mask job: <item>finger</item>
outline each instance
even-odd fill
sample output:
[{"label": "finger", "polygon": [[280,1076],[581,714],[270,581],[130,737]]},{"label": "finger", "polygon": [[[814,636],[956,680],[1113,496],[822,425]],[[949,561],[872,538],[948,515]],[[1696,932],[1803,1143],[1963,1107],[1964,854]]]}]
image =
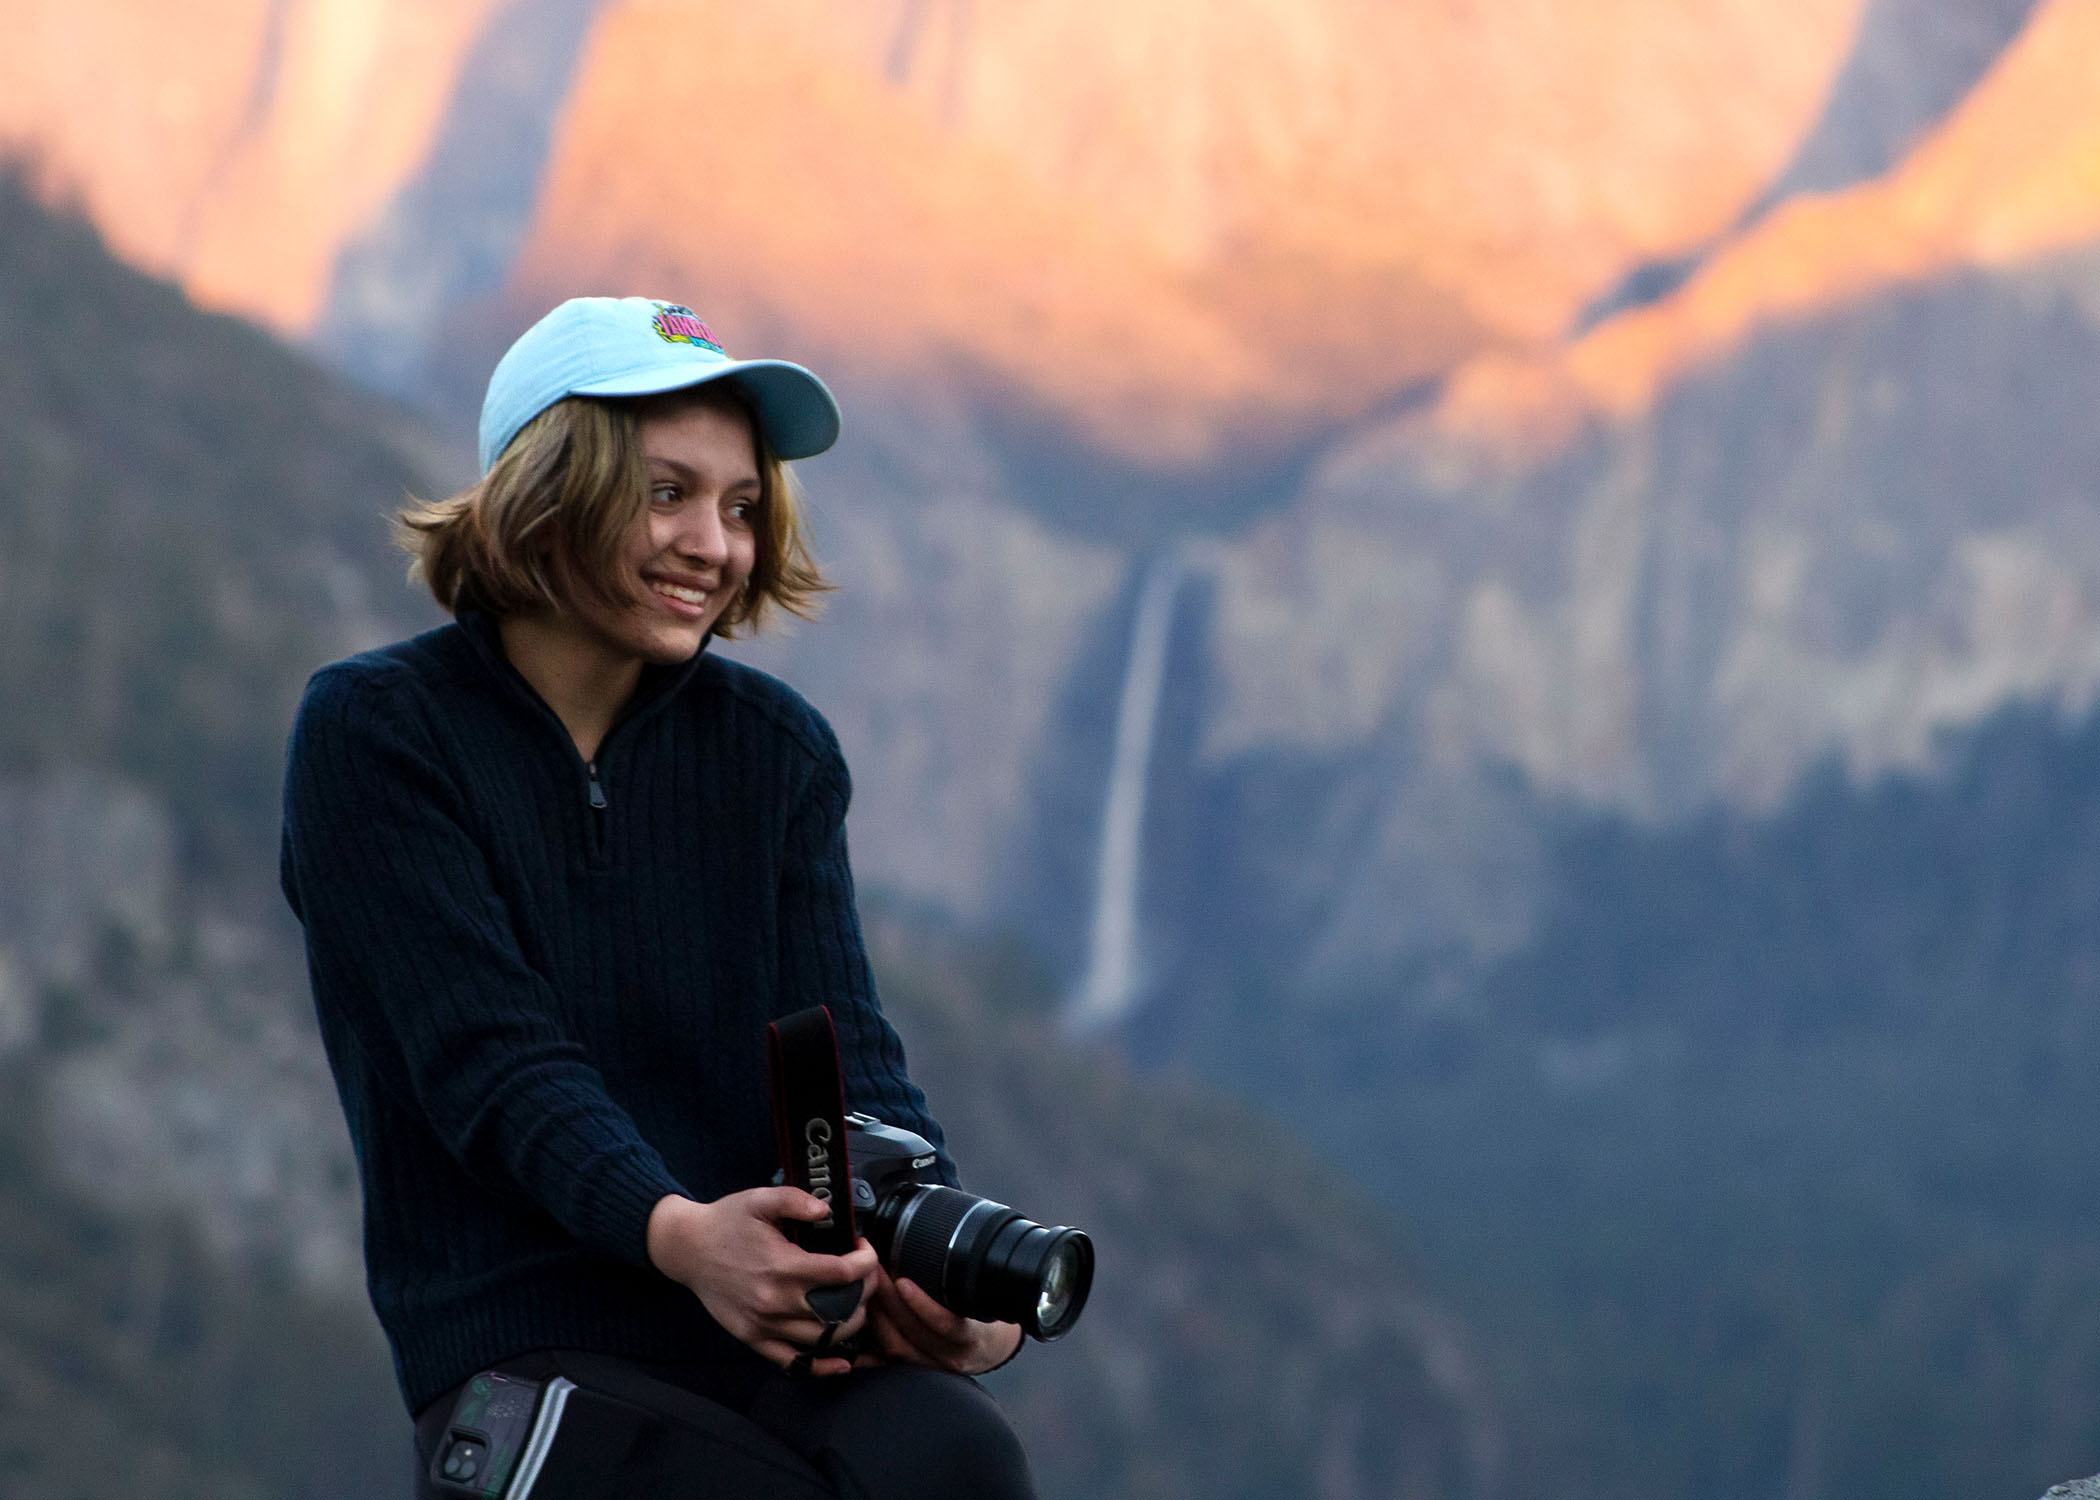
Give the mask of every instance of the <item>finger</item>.
[{"label": "finger", "polygon": [[927,1357],[902,1332],[893,1311],[896,1306],[894,1286],[885,1273],[881,1276],[868,1308],[867,1330],[883,1360],[917,1364],[928,1363]]},{"label": "finger", "polygon": [[823,1337],[825,1324],[804,1317],[797,1319],[783,1319],[769,1322],[763,1331],[766,1337],[800,1348],[813,1348]]},{"label": "finger", "polygon": [[867,1282],[879,1268],[879,1260],[872,1246],[862,1239],[855,1249],[842,1256],[824,1257],[834,1268],[835,1274],[830,1278],[834,1283],[855,1280]]},{"label": "finger", "polygon": [[970,1337],[967,1319],[936,1301],[914,1281],[906,1279],[896,1282],[899,1298],[905,1302],[928,1332],[945,1341],[967,1343]]},{"label": "finger", "polygon": [[828,1351],[820,1353],[815,1350],[816,1338],[807,1339],[770,1330],[745,1342],[769,1361],[784,1368],[793,1363],[798,1356],[809,1355],[811,1370],[822,1367],[828,1370],[850,1368],[850,1364],[844,1353]]},{"label": "finger", "polygon": [[831,1205],[802,1189],[787,1185],[751,1190],[754,1211],[762,1217],[817,1221],[828,1217],[832,1211]]},{"label": "finger", "polygon": [[784,1279],[774,1284],[757,1302],[753,1310],[774,1328],[793,1328],[797,1338],[805,1328],[839,1327],[841,1337],[849,1327],[857,1327],[856,1317],[864,1314],[868,1299],[856,1284],[811,1284],[804,1281]]},{"label": "finger", "polygon": [[902,1300],[901,1287],[910,1283],[900,1283],[900,1295],[886,1310],[892,1324],[920,1362],[946,1368],[967,1346],[944,1330],[929,1324],[912,1305]]},{"label": "finger", "polygon": [[865,1285],[878,1263],[872,1250],[856,1250],[842,1256],[824,1255],[806,1251],[788,1241],[776,1241],[766,1258],[765,1271],[789,1290],[789,1300],[799,1302],[804,1292],[813,1287],[838,1285],[858,1281]]},{"label": "finger", "polygon": [[871,1301],[864,1282],[809,1281],[783,1276],[771,1281],[752,1309],[771,1331],[793,1338],[805,1338],[804,1329],[811,1329],[810,1338],[826,1327],[836,1327],[835,1337],[848,1337],[863,1324]]},{"label": "finger", "polygon": [[852,1281],[867,1281],[880,1264],[874,1250],[863,1241],[861,1245],[843,1255],[828,1255],[804,1250],[790,1241],[775,1266],[782,1274],[816,1285],[834,1285]]},{"label": "finger", "polygon": [[869,1278],[869,1297],[878,1303],[894,1294],[894,1283],[886,1267],[878,1260]]},{"label": "finger", "polygon": [[[833,1376],[848,1373],[853,1367],[850,1360],[834,1352],[821,1355],[811,1355],[805,1373],[812,1376]],[[796,1350],[798,1354],[808,1352],[807,1350]]]},{"label": "finger", "polygon": [[[765,1358],[782,1369],[789,1368],[803,1351],[790,1343],[769,1339],[756,1343],[751,1346]],[[834,1376],[849,1373],[853,1366],[843,1357],[827,1355],[811,1359],[806,1373],[811,1376]]]},{"label": "finger", "polygon": [[[862,1291],[861,1299],[838,1325],[838,1332],[833,1333],[831,1338],[853,1338],[867,1319],[867,1292]],[[821,1338],[825,1324],[822,1314],[804,1298],[804,1303],[791,1314],[798,1318],[815,1313],[817,1317],[817,1334],[813,1334],[813,1338]]]},{"label": "finger", "polygon": [[871,1316],[870,1325],[886,1362],[934,1367],[934,1360],[901,1332],[894,1320],[878,1313]]}]

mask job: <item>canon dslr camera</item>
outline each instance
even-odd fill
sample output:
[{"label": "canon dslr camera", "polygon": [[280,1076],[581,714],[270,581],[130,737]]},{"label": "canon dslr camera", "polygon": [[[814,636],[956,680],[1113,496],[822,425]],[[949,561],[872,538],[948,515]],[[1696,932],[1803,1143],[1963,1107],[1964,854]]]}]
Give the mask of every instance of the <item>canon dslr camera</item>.
[{"label": "canon dslr camera", "polygon": [[1016,1322],[1034,1339],[1059,1339],[1077,1321],[1090,1291],[1095,1256],[1089,1236],[1075,1228],[1038,1225],[1007,1206],[946,1186],[935,1177],[936,1150],[923,1137],[860,1113],[845,1115],[854,1207],[863,1233],[892,1277],[910,1279],[949,1310],[978,1320]]}]

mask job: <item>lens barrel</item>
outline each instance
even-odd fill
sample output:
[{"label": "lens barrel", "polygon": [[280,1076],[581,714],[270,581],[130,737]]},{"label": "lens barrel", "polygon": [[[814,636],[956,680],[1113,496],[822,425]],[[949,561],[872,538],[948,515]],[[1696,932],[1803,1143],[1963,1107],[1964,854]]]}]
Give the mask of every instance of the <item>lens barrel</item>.
[{"label": "lens barrel", "polygon": [[1066,1333],[1081,1313],[1090,1290],[1094,1259],[1091,1241],[1081,1230],[1037,1224],[1007,1206],[944,1185],[912,1184],[884,1203],[878,1213],[893,1224],[887,1258],[894,1276],[911,1279],[949,1309],[980,1320],[1016,1322],[1034,1338],[1049,1342]]}]

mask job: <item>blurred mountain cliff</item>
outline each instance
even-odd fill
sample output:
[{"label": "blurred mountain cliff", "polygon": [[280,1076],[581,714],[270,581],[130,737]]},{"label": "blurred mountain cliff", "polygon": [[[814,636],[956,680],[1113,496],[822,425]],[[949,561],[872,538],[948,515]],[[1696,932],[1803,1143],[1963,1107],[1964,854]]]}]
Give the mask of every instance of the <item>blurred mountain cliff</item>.
[{"label": "blurred mountain cliff", "polygon": [[[1528,834],[1495,811],[1494,766],[1655,818],[1717,799],[1766,806],[1827,752],[1866,770],[1915,760],[1932,732],[2020,694],[2085,694],[2095,625],[2071,537],[2086,525],[2079,429],[2037,419],[2030,395],[2088,380],[2083,264],[2100,231],[2092,163],[2094,0],[1586,8],[1151,3],[1104,12],[937,0],[737,8],[699,0],[531,0],[412,8],[315,0],[229,0],[216,27],[119,0],[21,7],[1,129],[134,260],[461,421],[501,344],[553,297],[580,290],[671,292],[701,305],[737,346],[805,356],[846,392],[849,439],[813,471],[825,552],[845,586],[830,625],[760,649],[838,721],[860,781],[856,831],[872,879],[970,921],[1020,924],[1058,964],[1076,964],[1138,570],[1189,531],[1203,535],[1175,634],[1183,802],[1252,795],[1291,825],[1285,845],[1228,861],[1190,900],[1221,911],[1251,900],[1315,985],[1430,954],[1487,956],[1529,930]],[[1318,808],[1292,802],[1259,768],[1276,757],[1307,767]],[[1160,912],[1166,945],[1201,915]],[[114,111],[76,85],[90,61]]]},{"label": "blurred mountain cliff", "polygon": [[[1385,7],[1343,0],[1054,8],[932,0],[873,6],[813,0],[754,9],[693,0],[467,0],[435,6],[319,0],[222,0],[210,19],[119,0],[18,7],[5,135],[34,145],[53,180],[75,188],[123,254],[181,281],[200,300],[299,334],[381,318],[406,340],[439,338],[451,302],[504,288],[528,307],[566,290],[680,286],[722,326],[882,383],[1010,389],[1016,404],[1147,466],[1198,467],[1303,438],[1487,345],[1551,336],[1633,264],[1698,245],[1724,228],[1783,165],[1845,53],[1858,0],[1816,0],[1779,13],[1729,0],[1684,7]],[[355,243],[417,244],[426,256],[485,234],[497,183],[537,180],[516,261],[467,277],[401,276],[420,317],[401,318],[362,275],[331,311],[328,272]],[[461,180],[455,143],[480,128],[474,183]]]},{"label": "blurred mountain cliff", "polygon": [[[385,516],[404,497],[457,481],[456,457],[407,412],[356,393],[248,324],[197,312],[177,291],[112,261],[87,225],[48,215],[16,181],[0,180],[0,664],[0,1347],[0,1491],[31,1500],[135,1488],[168,1495],[273,1497],[403,1493],[406,1429],[361,1292],[354,1168],[311,1016],[297,933],[275,890],[279,766],[296,698],[312,666],[436,621],[386,543]],[[1058,1350],[1039,1351],[1005,1378],[1049,1495],[1281,1494],[1315,1466],[1335,1496],[1491,1494],[1500,1464],[1501,1420],[1458,1325],[1424,1293],[1389,1224],[1276,1125],[1192,1087],[1162,1098],[1023,1020],[970,948],[899,918],[885,923],[881,959],[906,1037],[930,1037],[923,1070],[973,1175],[1095,1234],[1104,1264],[1099,1310]],[[1265,1230],[1273,1257],[1245,1264],[1213,1226],[1238,1214]],[[1277,1407],[1248,1370],[1290,1369],[1300,1407]],[[1215,1154],[1194,1164],[1173,1143],[1200,1134]]]},{"label": "blurred mountain cliff", "polygon": [[[302,663],[400,627],[376,518],[401,486],[449,484],[489,363],[556,296],[640,292],[696,304],[738,349],[806,358],[842,392],[847,439],[804,469],[836,595],[822,623],[736,650],[796,682],[836,723],[855,771],[855,863],[879,900],[936,930],[1013,934],[1043,970],[1039,1011],[1109,970],[1126,975],[1113,1035],[1142,1065],[1221,1080],[1341,1152],[1366,1129],[1408,1127],[1383,1186],[1504,1353],[1500,1390],[1581,1420],[1511,1444],[1518,1491],[1637,1495],[1862,1493],[1891,1480],[1831,1425],[1930,1427],[1949,1446],[1900,1482],[1997,1484],[1983,1454],[2021,1452],[2023,1482],[2077,1469],[2078,1423],[2006,1416],[2024,1401],[2077,1408],[2083,1322],[2054,1344],[2032,1328],[2081,1296],[2094,1251],[2075,1224],[1892,1166],[1898,1189],[1830,1164],[1895,1148],[1846,1133],[1853,1103],[1945,1127],[1911,1139],[1955,1160],[1977,1139],[2061,1197],[2044,1136],[1992,1123],[2051,1093],[2026,1052],[2083,1058],[2084,958],[2023,968],[2015,918],[2037,900],[2075,928],[2083,846],[2030,862],[2008,847],[1954,892],[1909,888],[1901,816],[1968,831],[1959,777],[1993,755],[2030,770],[2000,800],[2042,831],[2090,792],[2055,751],[2085,745],[2100,674],[2100,0],[1817,0],[1563,6],[1163,0],[1050,8],[982,0],[729,6],[713,0],[213,0],[208,14],[117,0],[1,0],[0,131],[46,200],[74,204],[119,255],[423,414],[355,396],[315,372],[248,377],[313,403],[265,424],[344,445],[259,471],[190,367],[151,346],[126,368],[165,387],[89,409],[97,432],[168,399],[187,438],[155,437],[110,485],[57,425],[22,446],[25,537],[0,606],[39,650],[0,660],[29,724],[4,826],[91,862],[0,911],[65,911],[14,945],[0,1016],[116,954],[276,955],[235,902],[190,940],[159,894],[262,849],[275,724]],[[357,501],[220,524],[190,550],[275,559],[241,582],[193,570],[140,483],[232,455],[219,491],[274,492],[311,474],[360,475]],[[1930,1024],[1888,1003],[1728,1066],[1742,1016],[1803,993],[1833,1011],[1892,972],[1938,997]],[[1836,935],[1786,903],[1810,854],[1952,917],[1940,946],[1837,878],[1819,887]],[[116,643],[141,588],[188,631],[171,672],[129,670]],[[1756,1203],[1821,1202],[1829,1225],[1763,1240],[1726,1194],[1739,1177]],[[1624,1290],[1675,1287],[1701,1355]],[[1783,912],[1770,941],[1799,964],[1752,965],[1742,912]],[[1901,1368],[1937,1370],[1878,1406],[1834,1397]],[[56,518],[112,506],[106,551],[86,553]],[[1977,1378],[2000,1416],[1920,1417]],[[0,370],[48,407],[36,361],[80,358],[77,339]],[[1968,1094],[1959,1063],[1995,1046],[1994,1017],[2020,1038]],[[1622,918],[1624,948],[1701,954],[1658,977],[1609,946]],[[84,568],[96,607],[51,604]],[[211,320],[178,337],[261,340]]]}]

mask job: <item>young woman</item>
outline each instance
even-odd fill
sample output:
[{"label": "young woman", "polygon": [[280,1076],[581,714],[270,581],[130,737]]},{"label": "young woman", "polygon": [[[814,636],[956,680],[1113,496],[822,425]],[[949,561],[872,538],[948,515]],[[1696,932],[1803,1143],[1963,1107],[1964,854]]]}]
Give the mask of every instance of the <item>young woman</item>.
[{"label": "young woman", "polygon": [[[456,623],[324,669],[310,683],[291,739],[282,884],[304,926],[318,1013],[362,1175],[368,1283],[428,1467],[462,1383],[487,1370],[541,1381],[559,1374],[600,1399],[587,1431],[564,1428],[537,1494],[702,1494],[1029,1495],[1025,1458],[992,1401],[968,1378],[1012,1356],[1020,1329],[961,1318],[884,1272],[867,1244],[840,1258],[802,1252],[780,1226],[827,1212],[807,1193],[776,1186],[763,1029],[771,1018],[821,1002],[837,1023],[847,1103],[932,1140],[949,1181],[954,1167],[873,991],[855,912],[843,827],[849,777],[829,725],[789,687],[704,649],[782,609],[805,615],[824,584],[810,558],[785,460],[823,452],[838,434],[836,404],[816,376],[786,362],[731,359],[689,308],[641,299],[574,299],[521,336],[493,372],[481,421],[479,483],[401,518],[423,576]],[[858,1280],[865,1295],[838,1337],[860,1334],[859,1369],[835,1356],[808,1292]]]}]

